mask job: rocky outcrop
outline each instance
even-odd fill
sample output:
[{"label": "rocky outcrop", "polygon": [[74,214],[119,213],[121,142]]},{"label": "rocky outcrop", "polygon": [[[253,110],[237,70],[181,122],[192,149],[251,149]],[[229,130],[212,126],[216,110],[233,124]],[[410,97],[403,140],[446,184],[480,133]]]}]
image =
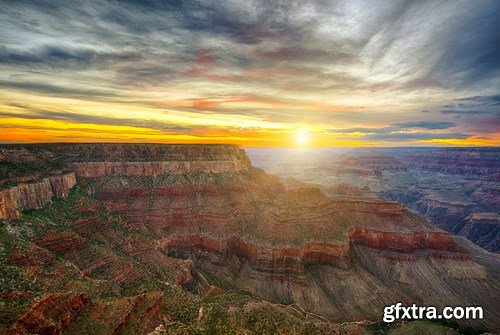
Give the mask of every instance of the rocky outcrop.
[{"label": "rocky outcrop", "polygon": [[152,331],[167,316],[160,310],[166,304],[162,292],[151,292],[121,299],[114,299],[102,302],[93,302],[84,294],[71,293],[57,293],[46,295],[38,302],[32,305],[28,311],[21,317],[15,323],[7,333],[9,335],[29,335],[33,334],[52,335],[57,335],[69,333],[74,334],[94,334],[97,327],[102,334],[146,334]]},{"label": "rocky outcrop", "polygon": [[456,222],[454,229],[456,229],[459,235],[466,236],[471,240],[482,246],[486,249],[496,252],[500,252],[500,214],[496,213],[485,213],[481,212],[479,213],[473,213]]},{"label": "rocky outcrop", "polygon": [[63,198],[68,196],[70,190],[76,183],[76,178],[74,173],[61,174],[63,175],[53,176],[48,178],[50,183],[51,188],[53,195],[59,198]]},{"label": "rocky outcrop", "polygon": [[78,235],[67,232],[61,232],[59,233],[51,233],[47,234],[41,238],[35,240],[34,243],[52,252],[59,253],[67,253],[76,251],[80,249],[85,245],[85,241]]},{"label": "rocky outcrop", "polygon": [[320,243],[314,242],[307,243],[300,247],[286,247],[278,248],[271,245],[261,245],[243,240],[238,237],[233,237],[223,240],[218,240],[205,236],[195,235],[170,237],[164,240],[161,245],[166,252],[178,252],[183,255],[188,250],[192,250],[214,254],[221,258],[225,255],[232,255],[246,260],[253,270],[270,273],[276,277],[282,275],[304,275],[306,266],[326,265],[343,270],[353,269],[353,254],[352,247],[359,245],[382,251],[389,251],[393,253],[391,257],[397,257],[393,254],[404,254],[399,258],[406,259],[404,255],[420,252],[425,253],[414,257],[461,260],[466,261],[470,260],[469,252],[455,243],[449,234],[442,232],[420,232],[408,234],[403,234],[356,228],[348,233],[349,243],[340,244],[324,242]]},{"label": "rocky outcrop", "polygon": [[40,208],[50,202],[53,196],[60,198],[67,196],[69,191],[76,183],[76,178],[74,172],[60,175],[48,177],[37,182],[17,185],[4,190],[0,191],[0,219],[6,220],[19,218],[21,210],[29,209]]},{"label": "rocky outcrop", "polygon": [[[91,320],[85,325],[79,325],[72,329],[74,333],[83,334],[89,334],[93,333],[92,324],[100,324],[106,331],[102,333],[111,334],[147,334],[156,328],[167,316],[161,309],[166,303],[163,293],[154,291],[126,298],[117,299],[107,302],[95,304],[89,312]],[[108,311],[113,311],[113,319],[109,319]]]},{"label": "rocky outcrop", "polygon": [[[334,320],[359,320],[366,317],[375,318],[385,305],[399,301],[441,305],[442,301],[467,305],[477,302],[477,291],[491,296],[492,279],[481,266],[473,262],[468,251],[460,246],[446,233],[429,224],[420,216],[409,212],[400,203],[364,198],[327,198],[318,188],[302,185],[286,188],[278,179],[253,168],[248,172],[203,173],[197,176],[185,175],[181,178],[162,178],[158,176],[135,176],[115,174],[89,179],[96,196],[137,229],[154,234],[160,241],[161,248],[169,255],[194,260],[194,266],[229,287],[247,290],[262,298],[281,303],[292,304]],[[491,310],[494,303],[489,300],[483,303]],[[427,288],[434,285],[436,289],[430,295]]]},{"label": "rocky outcrop", "polygon": [[194,250],[216,254],[221,257],[229,254],[247,260],[254,270],[272,273],[275,275],[285,274],[292,275],[297,275],[304,274],[304,265],[325,264],[335,267],[345,269],[349,268],[351,264],[351,257],[348,244],[318,243],[309,243],[299,248],[290,247],[282,248],[277,248],[267,245],[259,245],[245,241],[237,237],[232,237],[225,240],[217,240],[209,237],[196,235],[192,236],[180,236],[167,239],[162,242],[162,248],[168,252],[178,252],[182,253],[188,250]]},{"label": "rocky outcrop", "polygon": [[500,170],[498,152],[498,148],[444,148],[439,150],[407,152],[403,155],[407,165],[416,168],[424,170],[440,172],[457,175],[471,175],[488,177],[500,174]]},{"label": "rocky outcrop", "polygon": [[34,174],[32,175],[28,175],[20,177],[14,178],[8,178],[0,179],[0,186],[4,185],[5,184],[14,184],[31,182],[40,179],[40,174]]},{"label": "rocky outcrop", "polygon": [[89,304],[89,300],[87,296],[83,294],[69,293],[54,293],[44,297],[37,303],[32,306],[29,311],[16,322],[8,333],[10,335],[27,335],[34,334],[55,335],[62,334],[64,330],[70,327],[77,315]]},{"label": "rocky outcrop", "polygon": [[[413,191],[394,189],[380,192],[379,196],[385,199],[396,201],[404,204],[410,209],[420,213],[438,226],[454,234],[464,236],[486,249],[495,252],[500,252],[500,216],[496,213],[482,211],[486,210],[492,210],[497,207],[498,199],[498,195],[492,194],[497,191],[488,192],[477,189],[470,196],[469,201],[454,201],[415,187]],[[480,192],[489,194],[485,194],[479,195]]]},{"label": "rocky outcrop", "polygon": [[349,233],[351,244],[367,246],[373,249],[393,251],[400,253],[407,254],[422,250],[435,251],[439,251],[446,252],[441,255],[446,258],[446,254],[454,255],[460,259],[470,260],[469,252],[464,248],[459,246],[448,233],[442,232],[417,232],[409,234],[399,234],[392,232],[377,231],[361,228],[356,228]]}]

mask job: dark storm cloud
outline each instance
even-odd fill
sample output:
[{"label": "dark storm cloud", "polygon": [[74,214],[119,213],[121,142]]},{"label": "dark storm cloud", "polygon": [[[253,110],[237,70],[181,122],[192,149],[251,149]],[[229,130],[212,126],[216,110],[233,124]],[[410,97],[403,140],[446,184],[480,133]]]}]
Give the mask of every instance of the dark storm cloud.
[{"label": "dark storm cloud", "polygon": [[[36,50],[13,50],[4,46],[0,48],[0,61],[5,64],[31,66],[35,64],[71,68],[75,66],[96,67],[108,62],[117,64],[140,59],[146,66],[114,67],[118,80],[143,83],[150,75],[152,81],[179,79],[187,66],[194,61],[195,49],[210,46],[216,58],[213,66],[221,69],[270,67],[285,61],[291,70],[306,67],[310,75],[290,77],[287,82],[278,78],[273,84],[280,88],[287,87],[293,80],[304,89],[336,89],[340,86],[362,89],[368,86],[360,77],[346,83],[343,77],[353,75],[339,70],[325,72],[324,66],[339,64],[358,64],[363,63],[362,54],[371,55],[372,67],[382,66],[405,49],[401,44],[406,37],[409,45],[415,42],[411,35],[401,36],[406,28],[419,20],[419,15],[428,15],[431,23],[437,15],[432,2],[405,1],[390,3],[357,2],[347,3],[320,1],[307,2],[297,1],[194,1],[98,1],[92,2],[56,1],[12,2],[6,13],[17,30],[40,35],[59,36],[70,41],[107,47],[109,52],[86,49],[69,49],[48,40],[46,45]],[[444,43],[440,40],[426,42],[425,50],[414,49],[413,58],[419,59],[421,50],[426,52],[443,49],[442,56],[427,67],[431,70],[392,84],[406,91],[433,86],[465,85],[493,77],[497,74],[500,63],[498,55],[500,51],[498,18],[500,2],[480,0],[475,8],[464,4],[463,9],[455,2],[444,2],[442,7],[452,14],[440,38],[450,42]],[[386,64],[402,72],[410,69],[412,65],[409,57],[407,63]],[[369,3],[373,12],[371,16],[357,18],[362,12],[352,12],[366,8]],[[338,20],[340,33],[324,31],[324,25],[335,25]],[[341,24],[355,19],[353,29]],[[167,75],[154,77],[154,67]],[[234,47],[224,41],[247,46],[243,48]],[[321,75],[321,85],[312,79]]]},{"label": "dark storm cloud", "polygon": [[[445,88],[449,89],[481,87],[490,88],[486,83],[499,83],[498,78],[500,71],[500,22],[498,18],[500,14],[500,2],[492,0],[480,0],[476,2],[458,1],[413,1],[405,7],[399,18],[388,21],[386,27],[390,26],[386,33],[378,36],[375,50],[380,50],[371,54],[374,63],[382,62],[395,53],[399,54],[399,59],[392,62],[394,69],[405,69],[413,71],[414,75],[407,73],[396,82],[388,82],[387,86],[392,89],[411,90],[419,90],[427,88]],[[416,27],[419,26],[418,30],[411,30],[410,26]],[[426,19],[419,21],[419,16]]]},{"label": "dark storm cloud", "polygon": [[466,109],[462,110],[456,109],[444,109],[440,111],[443,114],[449,114],[458,116],[462,115],[477,116],[491,116],[491,115],[500,117],[500,111],[496,110],[497,111],[487,110],[474,110]]},{"label": "dark storm cloud", "polygon": [[494,106],[500,106],[500,94],[495,94],[497,95],[481,96],[476,96],[459,99],[456,99],[457,102],[471,102],[475,104],[475,105]]},{"label": "dark storm cloud", "polygon": [[[495,94],[493,95],[478,95],[455,99],[444,105],[433,113],[438,113],[453,119],[456,125],[456,129],[470,134],[474,134],[480,138],[484,138],[488,135],[495,136],[500,128],[500,95]],[[426,111],[426,114],[431,114],[433,111]]]},{"label": "dark storm cloud", "polygon": [[[203,34],[220,35],[239,43],[253,45],[268,39],[274,40],[288,38],[301,39],[310,28],[310,26],[296,23],[292,17],[302,8],[299,1],[247,1],[238,3],[226,1],[126,1],[128,5],[135,10],[141,12],[147,11],[152,13],[167,14],[174,19],[175,27],[185,29],[196,34]],[[129,18],[115,12],[110,12],[102,17],[103,18],[140,32],[144,30],[143,26],[139,27]],[[154,25],[154,29],[164,28],[168,25],[164,24]]]},{"label": "dark storm cloud", "polygon": [[[451,133],[436,133],[435,130],[441,130],[451,128],[456,126],[456,122],[446,121],[409,121],[405,122],[392,123],[388,126],[376,128],[372,127],[359,127],[343,129],[330,129],[328,132],[346,134],[363,133],[362,138],[363,140],[376,141],[412,141],[419,140],[442,139],[447,139],[451,138],[456,139],[465,139],[470,137],[472,135],[457,132]],[[422,129],[430,131],[428,132],[414,132],[413,129]]]},{"label": "dark storm cloud", "polygon": [[486,117],[495,117],[500,118],[500,95],[496,94],[496,95],[466,97],[454,100],[450,103],[442,106],[439,113],[453,115],[457,117],[468,116],[474,116],[478,119]]},{"label": "dark storm cloud", "polygon": [[437,62],[433,68],[434,76],[439,76],[443,81],[445,76],[451,76],[450,87],[455,81],[462,87],[466,87],[488,79],[492,79],[497,78],[500,73],[500,19],[500,1],[479,1],[473,10],[467,16],[465,20],[458,22],[452,34],[450,34],[447,45],[443,46],[445,51],[441,59]]}]

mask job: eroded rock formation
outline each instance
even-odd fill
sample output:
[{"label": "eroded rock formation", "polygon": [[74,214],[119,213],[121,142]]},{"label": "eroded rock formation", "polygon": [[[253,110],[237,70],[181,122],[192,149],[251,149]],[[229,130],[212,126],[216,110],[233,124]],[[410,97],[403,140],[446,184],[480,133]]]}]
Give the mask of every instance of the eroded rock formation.
[{"label": "eroded rock formation", "polygon": [[16,219],[20,217],[20,211],[27,209],[40,208],[49,203],[54,196],[60,198],[66,197],[69,191],[76,183],[76,178],[74,173],[68,173],[45,178],[40,181],[31,183],[22,183],[12,187],[0,191],[0,219]]},{"label": "eroded rock formation", "polygon": [[30,308],[30,310],[15,323],[8,333],[10,335],[27,335],[34,334],[55,335],[62,334],[65,329],[69,328],[75,317],[79,313],[89,304],[89,300],[87,296],[83,294],[65,293],[55,293],[46,296]]}]

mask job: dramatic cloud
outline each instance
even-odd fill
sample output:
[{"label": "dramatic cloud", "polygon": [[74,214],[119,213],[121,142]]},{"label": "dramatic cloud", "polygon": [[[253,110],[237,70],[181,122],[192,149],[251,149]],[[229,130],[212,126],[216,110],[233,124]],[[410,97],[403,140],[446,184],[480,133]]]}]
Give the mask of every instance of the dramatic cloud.
[{"label": "dramatic cloud", "polygon": [[[68,140],[90,139],[99,131],[111,134],[111,126],[132,127],[125,140],[135,140],[133,128],[151,129],[150,139],[141,133],[136,140],[173,141],[227,141],[249,146],[288,145],[293,132],[308,130],[317,146],[427,144],[432,140],[447,139],[449,144],[497,145],[500,136],[497,130],[500,105],[500,24],[500,2],[494,0],[396,1],[366,0],[344,1],[190,0],[168,1],[106,1],[38,0],[34,1],[5,1],[0,4],[0,88],[0,122],[10,127],[0,141],[19,141],[36,120],[41,120],[39,137],[26,140],[60,139],[64,136],[59,129],[66,127]],[[95,124],[93,132],[72,134],[82,123]]]},{"label": "dramatic cloud", "polygon": [[137,55],[132,54],[110,53],[98,52],[91,49],[76,49],[78,50],[65,49],[53,46],[47,46],[43,47],[38,50],[22,51],[15,51],[9,50],[4,46],[0,46],[0,63],[15,65],[26,67],[26,66],[35,67],[39,64],[45,66],[58,69],[61,68],[67,69],[72,68],[78,68],[82,69],[92,67],[102,66],[111,63],[123,61],[139,61]]},{"label": "dramatic cloud", "polygon": [[329,129],[328,132],[346,134],[360,134],[364,140],[373,141],[410,141],[419,140],[442,139],[468,139],[471,135],[459,133],[442,133],[414,131],[414,129],[435,130],[440,130],[454,127],[457,123],[448,121],[409,121],[405,122],[393,123],[386,127],[374,128],[368,128],[360,127],[356,128],[334,129]]}]

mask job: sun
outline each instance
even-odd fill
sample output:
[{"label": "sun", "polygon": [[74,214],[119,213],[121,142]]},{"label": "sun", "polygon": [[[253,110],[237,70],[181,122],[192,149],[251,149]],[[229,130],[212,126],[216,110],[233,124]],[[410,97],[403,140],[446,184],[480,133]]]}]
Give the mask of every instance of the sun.
[{"label": "sun", "polygon": [[307,145],[309,141],[309,136],[307,132],[303,131],[296,133],[295,138],[296,145],[302,147]]}]

